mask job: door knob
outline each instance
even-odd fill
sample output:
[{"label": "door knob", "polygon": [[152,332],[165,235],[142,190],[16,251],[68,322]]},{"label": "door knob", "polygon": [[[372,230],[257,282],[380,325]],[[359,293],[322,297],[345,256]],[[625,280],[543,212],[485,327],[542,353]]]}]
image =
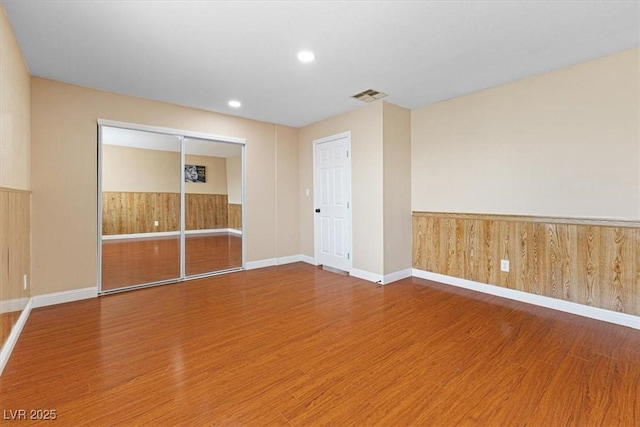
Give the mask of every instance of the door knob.
[{"label": "door knob", "polygon": [[318,208],[316,209],[315,210],[316,213],[320,213],[321,211],[322,210]]}]

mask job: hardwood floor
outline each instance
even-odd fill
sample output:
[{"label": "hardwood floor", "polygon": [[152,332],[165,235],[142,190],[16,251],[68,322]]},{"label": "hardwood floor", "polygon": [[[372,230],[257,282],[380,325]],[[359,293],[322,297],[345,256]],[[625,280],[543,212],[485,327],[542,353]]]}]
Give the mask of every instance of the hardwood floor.
[{"label": "hardwood floor", "polygon": [[[180,274],[180,260],[179,237],[166,237],[164,238],[120,240],[108,240],[103,242],[102,251],[102,291],[111,290],[134,285],[178,278]],[[185,256],[186,260],[186,274],[190,276],[242,266],[242,237],[228,232],[216,234],[196,235],[186,236]]]},{"label": "hardwood floor", "polygon": [[23,311],[14,311],[10,312],[0,313],[0,347],[2,346],[11,333],[12,328],[18,320],[22,312]]},{"label": "hardwood floor", "polygon": [[33,310],[0,382],[3,409],[56,409],[59,425],[288,425],[292,426],[335,425],[625,426],[640,426],[640,331],[413,278],[384,287],[300,263],[236,273]]}]

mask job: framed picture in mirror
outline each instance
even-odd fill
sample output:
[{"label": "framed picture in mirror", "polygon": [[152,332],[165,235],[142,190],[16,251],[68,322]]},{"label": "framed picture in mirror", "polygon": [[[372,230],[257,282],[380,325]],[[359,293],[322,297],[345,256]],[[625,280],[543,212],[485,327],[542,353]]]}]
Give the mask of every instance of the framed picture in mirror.
[{"label": "framed picture in mirror", "polygon": [[202,183],[206,183],[206,167],[198,165],[185,165],[184,176],[184,182]]}]

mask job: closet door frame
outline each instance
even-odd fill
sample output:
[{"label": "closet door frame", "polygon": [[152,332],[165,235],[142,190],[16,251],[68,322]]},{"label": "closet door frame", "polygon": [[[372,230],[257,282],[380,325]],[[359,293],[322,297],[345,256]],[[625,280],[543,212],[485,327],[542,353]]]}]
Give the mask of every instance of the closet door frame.
[{"label": "closet door frame", "polygon": [[[97,272],[98,295],[103,295],[152,286],[175,283],[243,270],[246,268],[246,146],[246,139],[177,129],[144,125],[103,119],[97,119],[97,134],[98,138],[97,151]],[[102,291],[102,182],[103,138],[102,131],[103,127],[111,127],[137,131],[142,131],[175,136],[180,138],[180,145],[181,171],[184,171],[185,159],[185,138],[195,138],[238,145],[241,149],[241,158],[242,168],[241,172],[242,186],[241,190],[242,212],[242,263],[240,267],[191,276],[186,276],[185,267],[185,184],[184,179],[180,179],[180,274],[179,278],[128,286],[112,290]]]}]

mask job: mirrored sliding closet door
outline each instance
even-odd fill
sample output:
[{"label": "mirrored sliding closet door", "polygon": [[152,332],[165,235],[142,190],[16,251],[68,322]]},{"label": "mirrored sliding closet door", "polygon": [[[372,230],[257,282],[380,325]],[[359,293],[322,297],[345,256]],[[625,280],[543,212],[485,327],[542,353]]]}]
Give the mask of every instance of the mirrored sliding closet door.
[{"label": "mirrored sliding closet door", "polygon": [[189,136],[101,124],[99,128],[99,225],[100,231],[98,252],[100,261],[99,281],[101,294],[145,286],[169,283],[243,268],[244,248],[242,232],[243,170],[244,144]]},{"label": "mirrored sliding closet door", "polygon": [[238,145],[220,143],[194,138],[185,138],[185,258],[186,276],[192,276],[242,267],[242,227],[241,223],[242,211],[242,148]]}]

